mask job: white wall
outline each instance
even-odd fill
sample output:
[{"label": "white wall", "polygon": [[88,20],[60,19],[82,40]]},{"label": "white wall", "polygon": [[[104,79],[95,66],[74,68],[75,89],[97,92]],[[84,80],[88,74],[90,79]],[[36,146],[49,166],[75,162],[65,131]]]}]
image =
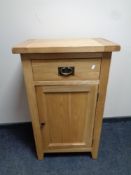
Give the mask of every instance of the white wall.
[{"label": "white wall", "polygon": [[130,34],[131,28],[131,12],[130,14],[131,0],[65,0],[0,0],[0,123],[23,122],[29,120],[29,114],[28,110],[22,71],[19,55],[12,55],[11,51],[11,47],[15,44],[30,38],[63,38],[86,37],[103,37],[114,41],[121,44],[122,48],[121,52],[115,53],[114,52],[111,67],[106,104],[104,117],[131,116],[131,44],[131,38]]}]

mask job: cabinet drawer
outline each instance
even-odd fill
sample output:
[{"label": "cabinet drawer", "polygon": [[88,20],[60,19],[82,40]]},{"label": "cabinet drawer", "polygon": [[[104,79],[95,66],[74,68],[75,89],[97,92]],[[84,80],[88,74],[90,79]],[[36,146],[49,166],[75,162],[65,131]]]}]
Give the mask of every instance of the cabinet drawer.
[{"label": "cabinet drawer", "polygon": [[35,81],[48,81],[55,80],[53,81],[66,80],[98,80],[99,78],[100,67],[101,59],[77,59],[69,60],[65,59],[67,60],[32,60],[32,65],[33,77]]}]

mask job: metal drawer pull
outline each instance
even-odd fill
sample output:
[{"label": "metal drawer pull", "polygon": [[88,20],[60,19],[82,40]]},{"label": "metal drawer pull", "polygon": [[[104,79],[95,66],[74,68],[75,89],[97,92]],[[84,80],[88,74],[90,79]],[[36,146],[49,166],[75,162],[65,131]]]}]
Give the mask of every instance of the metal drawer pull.
[{"label": "metal drawer pull", "polygon": [[63,76],[65,76],[74,75],[74,67],[58,67],[58,75]]}]

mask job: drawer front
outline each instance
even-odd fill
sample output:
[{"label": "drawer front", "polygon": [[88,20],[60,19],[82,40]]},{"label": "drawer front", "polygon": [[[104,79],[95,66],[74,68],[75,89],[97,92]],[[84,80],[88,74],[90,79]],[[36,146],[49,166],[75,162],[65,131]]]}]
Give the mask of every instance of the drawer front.
[{"label": "drawer front", "polygon": [[32,66],[33,76],[35,81],[48,81],[55,80],[53,81],[66,80],[97,80],[99,79],[100,67],[101,59],[73,59],[71,60],[32,60]]}]

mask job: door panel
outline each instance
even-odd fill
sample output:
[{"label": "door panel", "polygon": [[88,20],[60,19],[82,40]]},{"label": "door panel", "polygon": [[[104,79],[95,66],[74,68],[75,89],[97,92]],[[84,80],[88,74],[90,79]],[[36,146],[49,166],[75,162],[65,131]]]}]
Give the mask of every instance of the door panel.
[{"label": "door panel", "polygon": [[87,147],[85,148],[91,147],[92,141],[92,137],[94,118],[95,106],[96,102],[97,90],[97,86],[99,85],[79,85],[75,86],[40,86],[36,88],[37,94],[38,107],[40,116],[40,121],[41,123],[45,123],[43,128],[42,129],[44,144],[44,149],[48,151],[49,150],[54,149],[83,148]]}]

